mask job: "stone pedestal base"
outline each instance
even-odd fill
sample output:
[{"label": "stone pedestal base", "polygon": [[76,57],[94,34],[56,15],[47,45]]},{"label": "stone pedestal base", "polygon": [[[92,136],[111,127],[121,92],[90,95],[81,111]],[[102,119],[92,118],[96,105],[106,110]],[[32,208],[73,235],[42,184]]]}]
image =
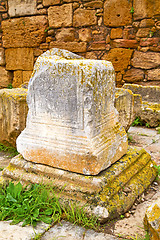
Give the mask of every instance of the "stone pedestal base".
[{"label": "stone pedestal base", "polygon": [[86,205],[85,210],[90,214],[92,214],[98,217],[100,221],[105,221],[108,219],[114,218],[122,214],[130,209],[137,197],[141,195],[144,190],[149,186],[156,176],[156,171],[153,165],[150,155],[144,150],[137,151],[136,149],[130,149],[125,156],[108,168],[96,176],[87,176],[55,168],[40,164],[33,163],[25,160],[19,155],[12,159],[8,167],[3,170],[3,175],[4,180],[10,179],[23,182],[24,183],[40,183],[52,185],[63,204],[70,201],[78,203],[82,206]]}]

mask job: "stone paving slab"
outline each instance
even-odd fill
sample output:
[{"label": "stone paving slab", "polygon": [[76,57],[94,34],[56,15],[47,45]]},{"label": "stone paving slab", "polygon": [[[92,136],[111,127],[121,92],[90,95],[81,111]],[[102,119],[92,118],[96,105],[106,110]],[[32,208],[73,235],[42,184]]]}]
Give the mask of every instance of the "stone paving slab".
[{"label": "stone paving slab", "polygon": [[44,233],[48,227],[49,225],[42,223],[38,224],[37,227],[33,229],[33,227],[29,226],[22,227],[22,223],[20,223],[16,225],[10,225],[11,221],[0,221],[0,240],[30,240],[36,235],[34,234]]},{"label": "stone paving slab", "polygon": [[45,233],[41,239],[42,240],[54,240],[52,239],[63,240],[65,239],[70,240],[94,240],[116,240],[117,238],[111,235],[102,233],[99,233],[92,230],[86,230],[86,229],[75,225],[68,222],[62,221],[61,224],[58,224]]}]

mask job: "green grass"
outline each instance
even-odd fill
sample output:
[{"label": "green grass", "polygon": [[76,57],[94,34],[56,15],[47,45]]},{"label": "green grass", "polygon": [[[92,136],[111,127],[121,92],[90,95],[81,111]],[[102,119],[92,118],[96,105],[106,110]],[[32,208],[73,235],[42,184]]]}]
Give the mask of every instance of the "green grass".
[{"label": "green grass", "polygon": [[150,127],[149,123],[144,122],[146,121],[141,120],[141,118],[140,117],[136,117],[132,124],[130,125],[133,126],[146,126],[148,129]]},{"label": "green grass", "polygon": [[0,144],[0,151],[1,151],[5,152],[10,153],[9,157],[13,157],[19,154],[17,151],[17,149],[12,146],[7,146],[1,143]]},{"label": "green grass", "polygon": [[88,217],[86,213],[83,208],[72,204],[72,205],[64,207],[61,206],[51,187],[40,184],[34,184],[23,187],[21,183],[13,184],[15,183],[11,182],[6,186],[1,186],[0,191],[0,221],[12,220],[12,224],[16,224],[20,222],[23,222],[22,226],[29,225],[36,226],[38,222],[43,222],[49,224],[65,219],[74,223],[81,225],[85,227],[96,229],[97,223],[97,218],[93,217]]}]

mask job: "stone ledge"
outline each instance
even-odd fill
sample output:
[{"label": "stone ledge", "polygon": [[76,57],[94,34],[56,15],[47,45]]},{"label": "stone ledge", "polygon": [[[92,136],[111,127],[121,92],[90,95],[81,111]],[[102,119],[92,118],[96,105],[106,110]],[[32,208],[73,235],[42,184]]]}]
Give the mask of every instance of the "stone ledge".
[{"label": "stone ledge", "polygon": [[3,180],[11,180],[20,181],[24,183],[42,183],[51,185],[55,189],[55,193],[60,197],[60,201],[64,204],[72,202],[77,202],[82,206],[86,205],[86,211],[90,214],[97,216],[102,222],[122,214],[130,209],[134,202],[144,191],[151,183],[155,178],[157,173],[153,166],[153,164],[150,155],[144,150],[137,151],[136,149],[130,149],[121,159],[105,170],[96,176],[88,176],[50,167],[45,165],[32,163],[23,159],[21,155],[19,155],[12,159],[8,167],[3,170]]}]

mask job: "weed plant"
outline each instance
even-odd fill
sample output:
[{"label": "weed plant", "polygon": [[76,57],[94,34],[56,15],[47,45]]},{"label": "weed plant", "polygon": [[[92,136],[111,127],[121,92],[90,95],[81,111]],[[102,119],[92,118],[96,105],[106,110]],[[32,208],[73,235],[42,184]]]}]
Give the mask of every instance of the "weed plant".
[{"label": "weed plant", "polygon": [[23,222],[22,226],[28,225],[32,225],[34,227],[41,221],[50,224],[61,220],[62,218],[83,226],[86,227],[95,229],[97,225],[97,218],[92,217],[88,218],[86,213],[85,213],[84,209],[72,204],[71,206],[62,207],[59,202],[53,191],[52,187],[46,186],[39,184],[29,185],[24,188],[20,182],[16,184],[10,182],[8,186],[2,186],[0,190],[0,220],[4,221],[5,220],[12,220],[12,224],[16,224],[20,222]]},{"label": "weed plant", "polygon": [[9,157],[13,157],[19,154],[16,148],[15,148],[11,146],[7,146],[1,143],[0,144],[0,151],[6,152],[10,153]]}]

